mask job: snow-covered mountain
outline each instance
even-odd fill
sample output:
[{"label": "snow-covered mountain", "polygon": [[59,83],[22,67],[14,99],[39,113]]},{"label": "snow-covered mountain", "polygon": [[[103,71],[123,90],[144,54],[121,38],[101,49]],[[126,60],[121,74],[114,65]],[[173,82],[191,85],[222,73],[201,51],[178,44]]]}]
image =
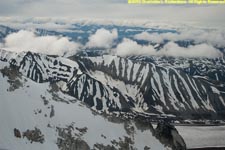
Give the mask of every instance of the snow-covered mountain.
[{"label": "snow-covered mountain", "polygon": [[225,100],[225,92],[224,85],[220,82],[216,82],[203,78],[193,76],[179,69],[167,66],[158,65],[153,63],[134,60],[123,58],[116,56],[109,56],[105,55],[98,57],[75,57],[74,60],[79,61],[84,67],[87,73],[91,74],[92,76],[106,85],[117,88],[126,95],[132,98],[134,106],[133,110],[151,113],[160,113],[173,114],[177,116],[194,116],[217,117],[224,115]]},{"label": "snow-covered mountain", "polygon": [[[1,135],[0,140],[0,149],[18,150],[43,149],[78,150],[82,149],[86,150],[93,149],[151,149],[155,150],[172,149],[186,149],[185,143],[175,128],[166,124],[159,124],[155,130],[150,123],[139,118],[133,119],[127,119],[118,113],[124,106],[131,105],[127,102],[134,104],[134,101],[126,101],[131,98],[118,89],[104,84],[97,80],[90,73],[90,75],[81,68],[81,62],[73,61],[65,58],[27,52],[20,53],[16,53],[0,50],[0,84],[1,82],[0,93],[1,97],[0,102],[0,123],[1,121],[0,131]],[[105,113],[98,113],[101,109]],[[116,111],[113,115],[111,111]]]},{"label": "snow-covered mountain", "polygon": [[148,62],[155,64],[162,67],[167,67],[174,68],[178,70],[180,70],[186,73],[191,76],[199,76],[205,78],[207,78],[209,80],[213,80],[221,82],[225,82],[225,61],[224,57],[212,58],[189,58],[175,57],[155,56],[129,56],[128,59],[139,61]]},{"label": "snow-covered mountain", "polygon": [[[31,79],[36,82],[40,83],[49,82],[53,83],[56,82],[60,82],[61,89],[65,92],[86,103],[94,109],[99,110],[116,110],[123,109],[119,101],[120,101],[119,97],[123,95],[115,91],[109,87],[104,85],[91,77],[88,74],[81,72],[78,63],[64,58],[53,56],[48,56],[29,52],[25,53],[25,52],[18,54],[10,53],[5,51],[1,51],[1,60],[9,62],[9,64],[21,72],[25,76]],[[118,97],[116,95],[117,93]]]},{"label": "snow-covered mountain", "polygon": [[[101,116],[96,115],[88,108],[73,97],[71,97],[60,92],[56,92],[51,84],[47,83],[38,84],[24,77],[17,77],[13,79],[0,73],[1,90],[0,91],[1,98],[0,103],[0,114],[1,124],[0,131],[1,135],[0,140],[0,149],[21,150],[59,149],[63,150],[76,149],[88,149],[92,148],[99,149],[106,147],[117,149],[121,148],[130,149],[134,148],[141,149],[149,147],[152,149],[165,149],[164,145],[159,142],[151,133],[150,127],[143,131],[136,126],[134,122],[127,122],[121,121],[120,123],[112,122]],[[14,84],[18,84],[17,82],[22,83],[21,87],[13,88]]]},{"label": "snow-covered mountain", "polygon": [[171,67],[165,67],[159,66],[153,63],[133,60],[116,56],[105,55],[98,57],[71,57],[72,60],[65,58],[27,52],[17,54],[1,50],[1,55],[0,59],[6,63],[17,69],[20,73],[38,83],[44,83],[48,82],[53,83],[58,83],[61,91],[85,103],[94,110],[101,112],[115,112],[144,113],[147,115],[160,114],[174,115],[178,117],[191,118],[199,117],[210,118],[220,118],[224,116],[225,100],[225,95],[224,84],[223,84],[202,78],[192,76],[184,72]]}]

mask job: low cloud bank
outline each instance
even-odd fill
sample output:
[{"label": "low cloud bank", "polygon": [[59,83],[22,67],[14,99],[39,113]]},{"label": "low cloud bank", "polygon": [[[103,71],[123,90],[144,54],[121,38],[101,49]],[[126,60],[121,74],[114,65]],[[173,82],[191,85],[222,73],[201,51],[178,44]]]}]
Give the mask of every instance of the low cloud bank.
[{"label": "low cloud bank", "polygon": [[159,51],[156,53],[159,55],[171,56],[178,57],[206,57],[210,58],[221,57],[222,55],[222,53],[217,49],[210,45],[206,44],[205,43],[192,46],[186,47],[188,48],[181,47],[175,43],[173,42],[169,42]]},{"label": "low cloud bank", "polygon": [[86,47],[91,48],[111,48],[113,46],[114,42],[118,37],[118,33],[116,29],[114,29],[111,31],[107,30],[103,28],[102,29],[98,29],[95,33],[88,38],[89,40],[87,44],[86,43]]},{"label": "low cloud bank", "polygon": [[71,53],[72,54],[77,53],[75,52],[79,49],[80,45],[77,43],[69,41],[69,39],[65,37],[49,36],[36,36],[34,32],[23,30],[18,31],[20,32],[10,34],[4,39],[4,43],[2,43],[1,47],[8,50],[17,52],[28,51],[36,52],[41,53],[53,55],[58,55],[63,56],[66,52],[67,54],[67,55]]},{"label": "low cloud bank", "polygon": [[184,57],[206,57],[211,58],[220,57],[224,55],[217,49],[210,45],[203,43],[205,44],[199,44],[194,46],[190,46],[186,48],[180,46],[173,42],[171,42],[167,43],[164,47],[157,51],[154,47],[150,45],[144,46],[140,45],[135,41],[129,39],[125,39],[121,42],[123,43],[118,44],[116,48],[113,51],[113,53],[120,56],[139,55],[146,55],[165,56]]},{"label": "low cloud bank", "polygon": [[[152,45],[139,45],[136,41],[126,38],[124,38],[122,42],[116,45],[116,48],[112,49],[118,37],[118,32],[114,28],[113,30],[99,29],[92,35],[88,38],[89,40],[85,46],[75,42],[71,41],[67,37],[49,36],[37,36],[33,31],[20,30],[19,32],[10,34],[4,39],[4,43],[0,43],[0,47],[8,50],[17,52],[28,51],[49,54],[53,55],[68,56],[75,54],[79,49],[92,48],[102,48],[111,50],[112,54],[121,56],[138,55],[148,55],[163,56],[186,57],[205,57],[212,58],[219,57],[223,56],[222,52],[216,48],[212,43],[217,44],[225,44],[221,39],[224,35],[215,33],[210,36],[207,33],[197,32],[182,34],[182,36],[178,33],[167,33],[157,34],[159,33],[150,34],[146,32],[143,32],[135,36],[136,39],[144,39],[149,41],[153,41],[157,43],[161,43],[165,39],[170,39],[170,42],[164,45],[160,50],[156,50]],[[196,45],[192,45],[186,48],[185,47],[181,47],[173,41],[187,39],[191,40],[191,38],[195,38],[195,41],[199,41]]]},{"label": "low cloud bank", "polygon": [[144,40],[156,43],[161,43],[165,40],[174,41],[179,41],[186,40],[195,41],[193,42],[197,44],[206,43],[214,46],[221,47],[225,47],[225,32],[213,30],[193,30],[187,29],[189,30],[185,30],[178,32],[180,33],[170,33],[172,32],[166,33],[153,33],[143,32],[135,35],[134,38],[140,40]]}]

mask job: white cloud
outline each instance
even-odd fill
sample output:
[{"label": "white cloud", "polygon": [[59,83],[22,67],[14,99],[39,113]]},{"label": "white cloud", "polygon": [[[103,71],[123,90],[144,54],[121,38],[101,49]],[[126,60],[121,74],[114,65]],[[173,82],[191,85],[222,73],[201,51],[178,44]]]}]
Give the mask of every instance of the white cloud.
[{"label": "white cloud", "polygon": [[49,36],[38,36],[33,33],[34,32],[23,30],[18,31],[20,32],[10,34],[4,39],[4,43],[2,45],[3,48],[12,51],[20,52],[25,51],[29,51],[42,53],[47,54],[55,55],[59,55],[61,56],[67,53],[67,55],[76,53],[76,52],[79,48],[80,45],[77,43],[69,41],[69,39],[65,37]]},{"label": "white cloud", "polygon": [[150,45],[144,46],[140,45],[135,41],[129,39],[125,39],[121,42],[123,43],[118,44],[116,48],[112,52],[116,55],[122,56],[137,55],[146,55],[165,56],[184,57],[206,57],[210,58],[221,57],[223,54],[217,49],[210,45],[203,43],[205,44],[199,44],[194,46],[190,46],[186,48],[180,46],[173,42],[170,42],[165,45],[162,49],[158,50],[158,51],[154,49],[154,47]]},{"label": "white cloud", "polygon": [[89,40],[87,44],[86,45],[87,47],[92,48],[111,48],[113,46],[114,42],[118,37],[118,34],[116,29],[114,29],[111,31],[107,30],[102,28],[103,29],[99,29],[94,33],[96,34],[91,35],[89,38]]},{"label": "white cloud", "polygon": [[156,50],[151,45],[145,46],[140,45],[135,41],[125,38],[126,39],[123,39],[122,43],[118,44],[116,48],[113,50],[115,54],[121,56],[138,55],[152,55],[156,54]]},{"label": "white cloud", "polygon": [[147,32],[143,32],[141,33],[137,34],[133,37],[136,39],[139,40],[144,40],[149,41],[155,43],[162,43],[164,39],[162,38],[164,37],[160,36],[161,35],[157,33],[153,33],[151,34]]},{"label": "white cloud", "polygon": [[176,57],[206,57],[210,58],[221,57],[222,55],[222,53],[217,49],[210,45],[204,43],[202,44],[192,46],[186,47],[188,48],[181,47],[175,43],[174,42],[170,42],[166,44],[161,50],[157,52],[157,55],[173,56]]},{"label": "white cloud", "polygon": [[161,43],[165,40],[173,41],[190,40],[195,42],[195,44],[207,43],[208,44],[215,46],[221,47],[225,47],[225,33],[224,31],[214,30],[210,30],[198,29],[200,30],[194,29],[186,29],[184,30],[183,30],[178,33],[170,33],[172,32],[166,33],[153,33],[143,32],[134,36],[134,38],[140,40],[144,40],[157,43]]}]

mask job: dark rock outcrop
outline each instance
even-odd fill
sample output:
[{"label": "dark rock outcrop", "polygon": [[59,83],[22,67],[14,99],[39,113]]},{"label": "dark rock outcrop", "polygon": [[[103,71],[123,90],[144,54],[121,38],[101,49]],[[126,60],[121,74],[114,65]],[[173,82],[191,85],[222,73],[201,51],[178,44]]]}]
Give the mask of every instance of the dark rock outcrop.
[{"label": "dark rock outcrop", "polygon": [[19,129],[14,128],[14,136],[18,138],[21,138],[21,134],[19,130]]},{"label": "dark rock outcrop", "polygon": [[42,143],[46,140],[44,140],[44,135],[42,134],[40,129],[36,128],[33,130],[29,130],[29,129],[24,132],[23,133],[23,138],[25,137],[32,143],[33,142],[37,142]]},{"label": "dark rock outcrop", "polygon": [[[66,128],[61,128],[57,127],[57,129],[59,137],[57,139],[57,143],[56,143],[60,150],[90,150],[90,149],[89,145],[80,137],[84,134],[78,135],[74,134],[73,131],[74,130],[73,126],[69,126]],[[88,129],[86,128],[82,128],[82,133],[86,131]],[[75,129],[79,129],[81,128],[77,128]]]},{"label": "dark rock outcrop", "polygon": [[187,150],[186,145],[183,139],[174,126],[166,122],[161,122],[163,123],[158,123],[158,124],[155,130],[154,134],[159,141],[166,146],[168,146],[172,148],[174,150]]}]

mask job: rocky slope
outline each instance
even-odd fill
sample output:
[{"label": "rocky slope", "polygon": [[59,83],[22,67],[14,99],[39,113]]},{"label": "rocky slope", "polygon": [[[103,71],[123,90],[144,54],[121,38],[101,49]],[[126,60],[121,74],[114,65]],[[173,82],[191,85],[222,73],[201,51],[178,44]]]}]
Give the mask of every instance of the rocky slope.
[{"label": "rocky slope", "polygon": [[225,61],[224,57],[216,58],[188,58],[176,57],[150,56],[130,56],[127,58],[132,60],[139,61],[140,61],[153,63],[159,66],[166,67],[170,67],[184,72],[191,76],[198,76],[206,78],[209,80],[213,80],[225,83]]},{"label": "rocky slope", "polygon": [[[1,97],[0,102],[0,118],[1,122],[0,131],[1,135],[0,140],[0,149],[19,150],[41,150],[53,149],[66,150],[85,150],[94,149],[98,150],[105,149],[132,149],[151,149],[155,150],[174,149],[186,149],[185,143],[178,141],[182,141],[182,139],[176,130],[167,125],[162,125],[160,124],[157,130],[152,127],[151,124],[136,120],[129,120],[120,118],[113,115],[100,115],[75,98],[59,90],[61,86],[60,82],[55,83],[51,82],[45,82],[39,83],[28,78],[18,71],[18,69],[12,66],[7,66],[7,63],[1,61],[0,70],[0,84],[1,82],[0,93]],[[168,137],[164,134],[168,132]],[[160,140],[168,141],[165,143]]]},{"label": "rocky slope", "polygon": [[124,105],[128,105],[126,101],[127,99],[117,90],[104,85],[87,74],[81,71],[79,67],[78,63],[64,58],[53,56],[48,56],[40,54],[30,53],[31,52],[17,54],[5,51],[1,51],[1,55],[0,59],[4,62],[9,63],[10,66],[15,68],[25,76],[36,82],[41,83],[49,82],[52,83],[60,82],[61,87],[60,88],[63,92],[68,94],[80,100],[85,102],[89,106],[96,110],[100,110],[111,111],[116,110],[118,111],[123,109]]},{"label": "rocky slope", "polygon": [[147,115],[158,114],[164,114],[173,115],[186,118],[188,117],[195,118],[201,117],[210,118],[220,118],[224,116],[225,104],[225,90],[224,85],[220,82],[216,82],[203,78],[192,76],[185,72],[171,67],[165,67],[159,66],[153,63],[146,62],[128,59],[115,56],[105,55],[97,57],[72,57],[73,61],[65,58],[54,56],[49,56],[40,54],[30,53],[31,52],[17,54],[8,52],[1,50],[0,60],[5,63],[17,69],[20,73],[36,82],[41,83],[49,82],[52,83],[59,83],[61,91],[72,96],[85,103],[91,108],[100,112],[126,112],[143,113]]},{"label": "rocky slope", "polygon": [[[210,79],[193,76],[183,70],[172,67],[159,65],[153,63],[128,59],[115,56],[103,55],[105,56],[93,57],[78,57],[70,58],[81,63],[87,72],[106,85],[109,85],[117,88],[133,98],[135,107],[133,108],[139,111],[144,111],[150,113],[162,113],[179,115],[184,116],[194,116],[196,117],[201,116],[208,117],[223,116],[225,104],[225,87],[223,82],[216,82]],[[221,67],[225,67],[222,64]]]}]

